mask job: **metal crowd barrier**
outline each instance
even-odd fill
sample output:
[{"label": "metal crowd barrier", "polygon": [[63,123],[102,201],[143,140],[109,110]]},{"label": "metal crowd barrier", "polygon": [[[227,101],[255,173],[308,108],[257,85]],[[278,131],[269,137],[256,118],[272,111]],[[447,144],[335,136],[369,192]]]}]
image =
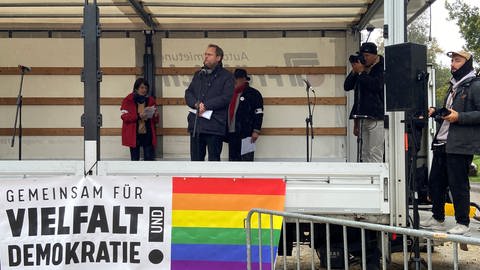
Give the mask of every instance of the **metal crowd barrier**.
[{"label": "metal crowd barrier", "polygon": [[[300,250],[300,231],[299,226],[300,222],[306,222],[310,224],[311,253],[312,257],[311,262],[311,269],[315,269],[314,258],[315,253],[314,232],[314,223],[326,224],[326,269],[331,270],[331,261],[330,230],[329,225],[339,225],[343,227],[343,245],[344,263],[345,269],[349,269],[349,258],[347,232],[347,227],[357,228],[361,230],[361,243],[362,269],[367,270],[366,257],[365,230],[371,230],[381,233],[381,261],[382,269],[387,269],[387,241],[388,233],[403,235],[403,255],[404,269],[408,270],[409,266],[408,245],[407,240],[408,236],[422,238],[426,239],[427,249],[427,266],[429,270],[432,270],[432,251],[433,241],[448,242],[452,242],[453,256],[453,269],[457,270],[459,266],[458,253],[458,248],[460,244],[473,245],[480,246],[480,239],[471,237],[461,236],[435,232],[383,225],[326,217],[283,212],[257,208],[250,210],[245,221],[247,254],[247,270],[251,270],[253,265],[252,256],[252,232],[258,231],[258,269],[262,270],[262,232],[261,228],[262,220],[262,215],[267,215],[270,221],[270,249],[271,269],[275,270],[275,259],[273,236],[273,216],[279,216],[283,217],[283,228],[287,228],[285,219],[294,220],[296,225],[296,269],[299,270],[301,257]],[[283,269],[287,269],[286,254],[286,237],[285,230],[283,230]],[[251,229],[251,222],[253,214],[258,214],[258,229]]]}]

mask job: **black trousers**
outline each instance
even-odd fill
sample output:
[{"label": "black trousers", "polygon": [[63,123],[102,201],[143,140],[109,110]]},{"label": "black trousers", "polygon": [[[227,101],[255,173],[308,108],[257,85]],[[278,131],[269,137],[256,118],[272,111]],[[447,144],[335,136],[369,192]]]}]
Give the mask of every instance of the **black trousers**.
[{"label": "black trousers", "polygon": [[254,152],[247,153],[241,156],[241,152],[242,138],[234,134],[230,133],[228,137],[229,153],[229,161],[254,161]]},{"label": "black trousers", "polygon": [[154,159],[154,149],[152,145],[143,145],[145,146],[130,147],[131,160],[134,161],[139,161],[140,159],[140,148],[143,147],[144,156],[144,160],[147,161],[153,161]]},{"label": "black trousers", "polygon": [[432,200],[432,208],[433,216],[436,220],[443,221],[445,217],[444,207],[446,200],[447,187],[451,190],[454,207],[456,223],[468,226],[470,221],[469,217],[470,199],[470,187],[468,175],[469,167],[473,159],[473,155],[450,154],[444,152],[444,146],[434,149],[433,158],[429,180],[430,195]]},{"label": "black trousers", "polygon": [[210,134],[204,134],[200,133],[202,134],[198,134],[194,137],[190,134],[190,149],[191,161],[204,161],[205,159],[207,148],[208,150],[208,161],[220,161],[220,157],[222,149],[223,143],[223,136],[216,135]]}]

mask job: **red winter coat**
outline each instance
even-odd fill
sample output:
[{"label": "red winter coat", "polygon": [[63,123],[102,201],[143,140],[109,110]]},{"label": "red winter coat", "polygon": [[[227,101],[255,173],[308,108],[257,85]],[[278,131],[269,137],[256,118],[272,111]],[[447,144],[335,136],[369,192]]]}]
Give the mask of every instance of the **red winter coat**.
[{"label": "red winter coat", "polygon": [[[122,129],[122,145],[130,147],[136,147],[136,143],[137,125],[138,118],[137,107],[134,100],[134,96],[133,92],[123,99],[121,107],[121,119],[123,120]],[[156,146],[157,142],[155,125],[158,121],[158,117],[154,116],[150,120],[150,125],[152,137],[152,145]],[[154,97],[148,97],[147,107],[156,106],[156,103]]]}]

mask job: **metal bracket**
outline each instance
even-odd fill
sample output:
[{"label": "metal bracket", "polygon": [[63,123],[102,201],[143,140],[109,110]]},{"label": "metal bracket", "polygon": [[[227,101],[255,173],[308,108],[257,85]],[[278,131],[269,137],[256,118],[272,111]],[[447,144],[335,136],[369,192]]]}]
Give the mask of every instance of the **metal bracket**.
[{"label": "metal bracket", "polygon": [[383,29],[383,37],[384,39],[388,39],[389,37],[389,31],[388,24],[384,24]]},{"label": "metal bracket", "polygon": [[[98,82],[102,82],[103,77],[103,73],[100,69],[98,72],[97,70],[97,80]],[[82,69],[81,74],[81,82],[85,82],[85,76],[84,69]]]},{"label": "metal bracket", "polygon": [[85,127],[86,119],[86,118],[85,114],[82,114],[81,117],[81,127]]},{"label": "metal bracket", "polygon": [[102,30],[101,29],[100,25],[97,24],[96,35],[97,37],[101,37]]},{"label": "metal bracket", "polygon": [[102,127],[102,125],[103,119],[102,114],[98,114],[100,115],[97,115],[97,127]]}]

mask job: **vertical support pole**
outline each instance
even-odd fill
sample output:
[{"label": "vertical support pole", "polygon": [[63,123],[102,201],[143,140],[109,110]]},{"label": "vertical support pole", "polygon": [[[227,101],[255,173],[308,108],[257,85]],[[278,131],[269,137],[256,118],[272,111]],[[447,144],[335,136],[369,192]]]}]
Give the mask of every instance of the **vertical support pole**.
[{"label": "vertical support pole", "polygon": [[97,161],[100,160],[100,128],[102,125],[102,117],[100,113],[100,84],[102,77],[99,64],[99,39],[101,32],[99,24],[99,10],[96,1],[90,2],[86,0],[84,7],[84,22],[81,30],[81,34],[84,40],[84,67],[82,71],[81,79],[84,84],[84,112],[81,119],[81,123],[84,128],[84,169],[85,175],[90,174],[96,174]]},{"label": "vertical support pole", "polygon": [[[157,97],[157,96],[162,97],[162,92],[161,88],[157,92],[156,85],[156,79],[155,74],[156,70],[155,56],[154,52],[153,39],[154,30],[144,30],[145,40],[145,49],[143,59],[144,76],[145,80],[149,83],[150,87],[149,88],[149,95]],[[155,156],[162,158],[163,156],[163,137],[159,137],[157,133],[157,146],[155,150]],[[160,121],[160,123],[156,123],[159,128],[163,127],[163,121]],[[163,107],[159,107],[158,109],[163,116],[162,108]]]},{"label": "vertical support pole", "polygon": [[[407,218],[406,182],[405,163],[405,137],[404,139],[405,128],[403,123],[405,118],[404,112],[391,112],[387,113],[389,117],[388,141],[386,151],[390,168],[390,178],[393,183],[396,192],[392,195],[397,197],[393,201],[397,203],[393,207],[392,212],[396,214],[395,219],[391,223],[397,226],[406,226]],[[385,45],[391,45],[405,42],[405,2],[396,0],[385,0],[384,7],[385,20],[384,31]]]},{"label": "vertical support pole", "polygon": [[153,49],[153,41],[152,43],[153,31],[151,30],[147,30],[149,31],[144,31],[145,37],[145,51],[143,59],[144,61],[144,76],[145,80],[149,83],[150,86],[149,91],[149,95],[154,96],[156,96],[155,89],[155,59]]}]

